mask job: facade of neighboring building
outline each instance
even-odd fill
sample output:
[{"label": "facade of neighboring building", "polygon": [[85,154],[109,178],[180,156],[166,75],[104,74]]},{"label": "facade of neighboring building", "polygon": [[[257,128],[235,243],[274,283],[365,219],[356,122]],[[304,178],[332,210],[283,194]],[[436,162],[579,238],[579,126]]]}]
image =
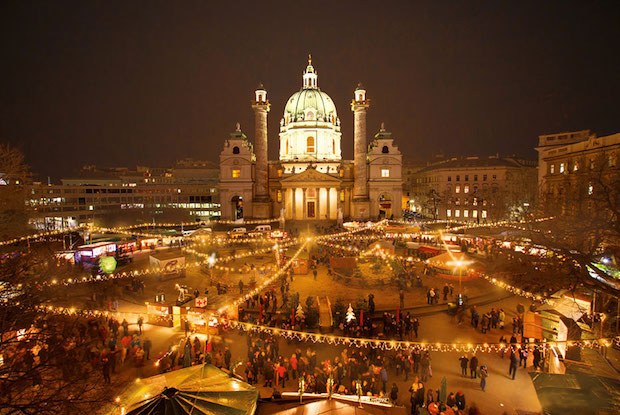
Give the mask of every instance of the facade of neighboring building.
[{"label": "facade of neighboring building", "polygon": [[270,109],[267,93],[261,85],[256,91],[252,107],[255,113],[255,138],[253,146],[238,126],[225,142],[220,157],[220,190],[223,219],[284,217],[289,220],[335,220],[340,218],[373,219],[384,217],[400,217],[402,213],[402,156],[390,133],[382,126],[370,144],[367,143],[366,116],[370,103],[365,90],[360,86],[355,90],[351,108],[354,114],[354,160],[341,160],[341,127],[335,104],[327,94],[319,89],[317,75],[310,58],[302,79],[302,88],[287,100],[280,123],[279,144],[279,159],[274,161],[267,160],[267,115]]},{"label": "facade of neighboring building", "polygon": [[538,178],[540,197],[540,212],[552,215],[557,214],[576,214],[585,213],[590,209],[600,208],[598,201],[605,199],[603,192],[617,192],[619,170],[618,165],[618,158],[620,154],[620,133],[599,137],[587,130],[568,132],[539,136],[539,144],[537,148],[539,155],[539,173]]},{"label": "facade of neighboring building", "polygon": [[517,218],[527,213],[534,204],[536,196],[536,179],[537,175],[536,162],[507,157],[503,158],[497,157],[465,157],[436,162],[418,170],[411,175],[411,184],[409,188],[410,208],[426,217],[447,220],[467,221],[483,223],[510,218]]},{"label": "facade of neighboring building", "polygon": [[98,170],[93,166],[84,167],[77,178],[62,179],[62,184],[51,185],[36,183],[28,187],[25,201],[31,226],[44,230],[51,230],[69,228],[88,223],[109,226],[147,221],[187,221],[215,219],[220,218],[220,209],[218,195],[219,170],[211,163],[186,159],[179,162],[172,168],[158,168],[138,167],[135,171],[123,168]]}]

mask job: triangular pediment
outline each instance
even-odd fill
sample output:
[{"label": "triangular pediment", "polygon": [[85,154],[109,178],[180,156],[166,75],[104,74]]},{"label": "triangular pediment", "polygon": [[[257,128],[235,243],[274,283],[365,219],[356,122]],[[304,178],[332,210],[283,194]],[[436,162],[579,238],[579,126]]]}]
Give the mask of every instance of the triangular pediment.
[{"label": "triangular pediment", "polygon": [[313,168],[308,168],[302,172],[293,175],[285,178],[281,179],[281,183],[318,182],[328,182],[339,183],[340,181],[339,179],[327,174],[318,171]]}]

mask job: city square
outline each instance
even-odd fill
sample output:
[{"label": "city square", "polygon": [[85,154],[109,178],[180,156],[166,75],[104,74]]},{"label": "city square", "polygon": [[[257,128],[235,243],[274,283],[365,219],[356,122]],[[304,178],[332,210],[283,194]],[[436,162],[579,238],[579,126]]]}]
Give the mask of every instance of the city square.
[{"label": "city square", "polygon": [[[279,43],[264,33],[284,33],[281,27],[262,25],[250,42],[278,62],[267,68],[252,60],[255,53],[222,15],[252,23],[264,10],[256,5],[208,7],[200,1],[192,7],[149,5],[153,14],[138,31],[166,41],[156,45],[142,39],[124,46],[136,53],[127,61],[113,38],[65,37],[62,45],[92,45],[94,57],[122,55],[104,75],[95,64],[83,62],[85,80],[108,79],[127,62],[137,78],[109,90],[126,97],[100,114],[90,106],[96,99],[68,96],[57,108],[81,107],[85,113],[72,109],[73,127],[34,107],[48,98],[38,89],[31,98],[2,99],[12,109],[28,104],[36,123],[8,115],[2,122],[0,148],[0,414],[420,414],[606,414],[620,411],[620,282],[619,171],[620,141],[615,113],[600,111],[593,117],[586,106],[565,108],[578,122],[534,108],[526,99],[514,111],[531,112],[531,124],[507,122],[504,105],[478,104],[497,116],[476,118],[455,137],[450,122],[437,122],[428,111],[444,111],[454,124],[475,105],[466,100],[453,112],[446,106],[425,107],[414,93],[412,72],[386,60],[400,57],[391,29],[411,34],[438,11],[404,3],[384,8],[368,5],[353,17],[334,6],[332,19],[347,16],[348,25],[360,28],[360,20],[382,27],[363,55],[339,59],[323,39],[333,27],[323,21],[318,30],[290,24],[311,39],[298,48],[294,36],[282,36],[281,55],[271,51]],[[131,25],[105,13],[91,21],[90,12],[112,10],[87,4],[67,14],[67,26],[52,22],[60,34],[80,21],[101,24],[102,33],[129,35]],[[206,77],[142,63],[140,56],[176,63],[170,67],[195,68],[190,63],[210,62]],[[453,17],[481,45],[510,45],[513,38],[480,39],[470,20]],[[203,33],[199,16],[208,20],[210,50],[186,40],[183,33]],[[502,141],[475,135],[481,125],[513,127]],[[10,6],[7,14],[29,20],[58,11]],[[44,56],[51,41],[43,28],[31,38],[33,56]],[[418,85],[438,87],[440,79],[461,79],[458,67],[447,76],[436,61],[431,82]],[[436,52],[459,62],[461,47],[452,50],[438,34]],[[442,130],[424,141],[415,133],[410,120]],[[578,50],[555,50],[557,61],[591,53],[577,40]],[[489,97],[507,84],[492,84],[486,93],[479,80],[469,78],[472,87]],[[139,83],[152,76],[175,84],[152,89]],[[403,63],[420,53],[403,36]],[[43,131],[65,139],[53,147],[38,140]],[[613,38],[594,33],[587,39],[604,49]],[[8,25],[13,35],[45,24]],[[13,46],[4,46],[17,63],[31,69]],[[189,82],[205,83],[205,95],[193,96]],[[85,140],[83,134],[109,134],[118,131],[117,138]],[[570,73],[568,77],[598,84],[596,77]],[[189,115],[198,101],[208,110],[195,118]],[[518,42],[535,57],[543,46]],[[16,72],[6,78],[25,86],[26,75]],[[274,15],[290,17],[292,10],[269,6]],[[179,13],[186,23],[154,24],[155,19],[167,22]],[[356,45],[358,38],[343,30],[337,35]],[[469,8],[458,13],[488,22]],[[158,32],[163,27],[183,27],[180,33]],[[579,14],[576,6],[565,12],[572,22]],[[584,6],[591,19],[606,19]],[[607,89],[619,87],[609,76]],[[502,74],[499,63],[488,72]],[[45,65],[45,77],[56,74]],[[95,87],[106,98],[106,86]],[[176,102],[168,92],[179,90]]]}]

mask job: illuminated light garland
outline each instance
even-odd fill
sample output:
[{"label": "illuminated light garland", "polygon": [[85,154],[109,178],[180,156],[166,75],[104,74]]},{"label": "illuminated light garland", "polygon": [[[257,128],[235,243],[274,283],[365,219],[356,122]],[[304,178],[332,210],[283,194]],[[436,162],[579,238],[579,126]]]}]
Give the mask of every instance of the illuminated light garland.
[{"label": "illuminated light garland", "polygon": [[[229,319],[224,317],[215,317],[217,323],[248,332],[255,332],[278,336],[291,340],[323,344],[352,346],[386,350],[415,350],[439,352],[499,352],[503,349],[507,349],[513,346],[521,349],[521,344],[501,343],[464,343],[420,342],[393,340],[383,340],[367,338],[359,338],[324,334],[272,327]],[[136,317],[146,313],[125,312],[98,310],[83,310],[72,307],[50,306],[41,305],[34,307],[36,311],[49,314],[88,317]],[[547,348],[560,345],[594,348],[611,346],[614,341],[620,341],[620,336],[608,338],[605,337],[587,340],[545,341],[538,343],[527,343],[524,347],[531,348],[536,346]]]},{"label": "illuminated light garland", "polygon": [[81,225],[74,228],[63,230],[52,231],[23,236],[21,237],[0,241],[0,246],[10,245],[13,244],[30,240],[35,240],[51,236],[56,236],[76,231],[81,229],[85,229],[87,225]]},{"label": "illuminated light garland", "polygon": [[[272,327],[222,318],[217,320],[224,322],[233,328],[249,332],[255,332],[279,336],[291,340],[324,344],[352,346],[386,350],[416,350],[438,352],[499,352],[503,349],[507,349],[514,345],[507,343],[466,343],[418,342],[394,340],[384,340],[330,335]],[[601,346],[609,347],[615,338],[597,338],[599,339],[587,340],[547,341],[539,343],[528,343],[525,347],[530,348],[536,346],[547,348],[560,345],[596,348]],[[516,348],[521,348],[521,344],[515,344]]]},{"label": "illuminated light garland", "polygon": [[283,275],[296,259],[306,246],[307,242],[304,242],[301,246],[291,258],[275,273],[264,281],[256,288],[250,291],[245,295],[235,300],[231,303],[223,306],[218,309],[216,314],[221,314],[227,309],[231,307],[237,307],[241,303],[254,296],[260,293],[263,289],[267,287],[274,281],[278,278]]},{"label": "illuminated light garland", "polygon": [[537,301],[543,304],[549,302],[546,298],[540,295],[532,293],[506,283],[484,273],[480,274],[490,283],[507,291],[512,293],[529,299],[535,301]]}]

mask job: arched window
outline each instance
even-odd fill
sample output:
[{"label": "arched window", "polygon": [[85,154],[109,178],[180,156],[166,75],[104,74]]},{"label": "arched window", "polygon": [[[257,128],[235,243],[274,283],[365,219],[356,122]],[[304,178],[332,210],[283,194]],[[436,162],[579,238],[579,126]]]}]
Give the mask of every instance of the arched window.
[{"label": "arched window", "polygon": [[311,136],[307,138],[307,148],[306,152],[309,153],[314,153],[315,151],[315,141],[314,137]]},{"label": "arched window", "polygon": [[388,146],[383,146],[382,151],[383,154],[385,154],[389,153],[389,149]]},{"label": "arched window", "polygon": [[233,154],[239,154],[240,152],[240,150],[238,146],[233,147],[233,151],[232,149]]}]

